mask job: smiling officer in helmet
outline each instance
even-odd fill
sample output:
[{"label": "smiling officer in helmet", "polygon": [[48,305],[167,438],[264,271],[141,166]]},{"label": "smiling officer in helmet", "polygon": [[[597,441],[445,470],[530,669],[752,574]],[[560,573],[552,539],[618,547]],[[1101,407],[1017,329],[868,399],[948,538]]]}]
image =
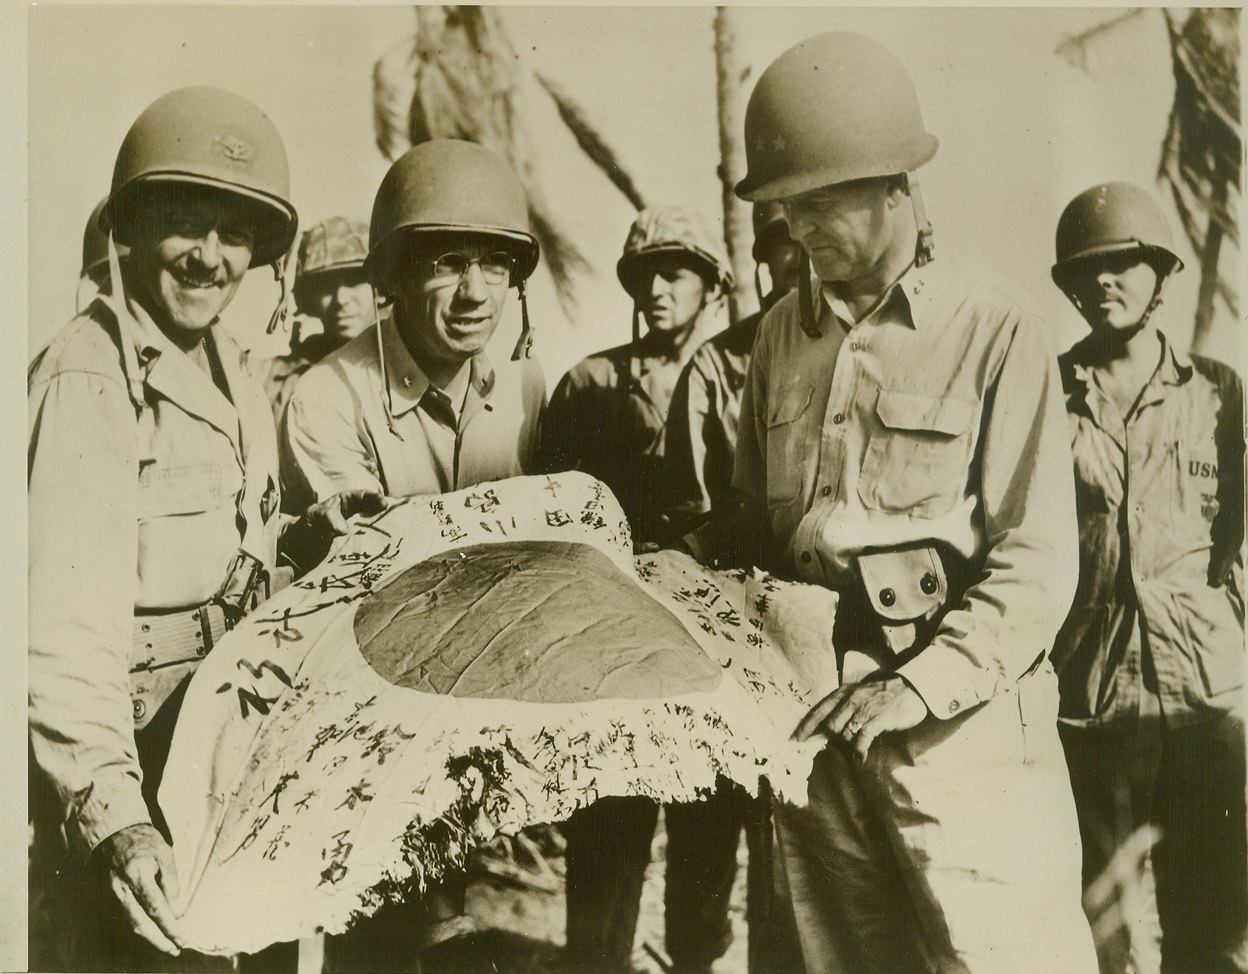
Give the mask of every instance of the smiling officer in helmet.
[{"label": "smiling officer in helmet", "polygon": [[[75,970],[173,969],[181,942],[172,906],[179,888],[156,794],[181,696],[180,687],[223,633],[270,590],[280,530],[277,453],[271,416],[258,379],[218,321],[249,269],[281,260],[296,232],[284,147],[271,121],[250,102],[229,92],[203,87],[171,91],[141,113],[121,145],[101,226],[108,231],[109,285],[39,354],[29,370],[29,709],[36,838],[32,856],[32,959],[37,966]],[[339,496],[307,514],[303,527],[328,532],[354,509]]]},{"label": "smiling officer in helmet", "polygon": [[[527,357],[531,339],[524,288],[539,259],[538,245],[531,233],[525,196],[516,176],[499,156],[476,143],[447,139],[419,143],[395,161],[381,183],[374,202],[365,275],[393,312],[305,372],[283,413],[280,435],[284,486],[295,508],[340,490],[366,490],[396,497],[445,493],[482,482],[535,472],[539,420],[545,403],[545,381],[537,360]],[[408,902],[384,910],[327,946],[329,956],[344,969],[405,969],[415,961],[425,970],[493,969],[472,936],[472,921],[465,913],[463,872],[448,876]],[[513,286],[521,292],[523,328],[511,360],[495,363],[485,354]]]},{"label": "smiling officer in helmet", "polygon": [[[1077,825],[1056,730],[1056,678],[1046,658],[1074,591],[1077,544],[1067,434],[1055,357],[1041,321],[933,252],[931,232],[910,174],[934,157],[938,141],[925,130],[914,86],[901,63],[877,41],[838,31],[813,37],[786,51],[765,70],[751,96],[744,121],[748,171],[736,192],[749,201],[780,200],[805,260],[796,293],[781,299],[761,322],[744,394],[733,483],[743,502],[733,539],[763,551],[767,568],[840,592],[834,641],[841,686],[800,721],[795,737],[826,736],[811,777],[809,808],[777,808],[778,837],[808,971],[1085,972],[1096,969],[1090,934],[1080,908]],[[716,524],[687,539],[700,558],[716,557]]]},{"label": "smiling officer in helmet", "polygon": [[[1061,733],[1082,826],[1085,883],[1092,884],[1139,829],[1151,824],[1161,832],[1152,853],[1163,971],[1245,970],[1248,927],[1248,857],[1245,819],[1243,542],[1244,536],[1244,444],[1242,382],[1228,365],[1176,349],[1159,326],[1164,317],[1163,293],[1170,275],[1182,269],[1166,218],[1147,191],[1127,183],[1109,183],[1090,188],[1071,200],[1058,221],[1053,279],[1085,318],[1092,332],[1060,358],[1071,428],[1081,545],[1080,586],[1052,655],[1061,681]],[[1102,971],[1147,970],[1156,954],[1155,929],[1128,923],[1129,950],[1102,951]]]},{"label": "smiling officer in helmet", "polygon": [[[517,177],[498,155],[478,144],[450,139],[426,142],[409,149],[388,171],[375,198],[365,271],[375,290],[392,304],[393,315],[305,372],[284,413],[281,435],[283,477],[295,508],[342,489],[362,488],[396,496],[447,492],[484,481],[534,472],[540,415],[545,403],[545,381],[537,361],[528,357],[530,334],[524,288],[538,261],[538,245],[531,233],[526,202]],[[520,290],[524,327],[511,361],[492,363],[485,350],[497,327],[511,287]]]}]

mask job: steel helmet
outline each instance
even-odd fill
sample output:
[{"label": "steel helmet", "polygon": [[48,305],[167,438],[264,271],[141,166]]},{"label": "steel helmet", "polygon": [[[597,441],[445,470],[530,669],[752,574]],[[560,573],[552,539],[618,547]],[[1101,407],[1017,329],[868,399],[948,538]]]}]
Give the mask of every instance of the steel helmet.
[{"label": "steel helmet", "polygon": [[762,74],[749,99],[744,122],[747,174],[736,186],[737,195],[754,203],[784,199],[832,184],[873,177],[912,172],[933,158],[939,141],[925,130],[915,86],[900,61],[882,45],[866,36],[848,32],[830,32],[806,39],[779,56]]},{"label": "steel helmet", "polygon": [[1055,244],[1056,260],[1051,271],[1054,282],[1063,290],[1067,289],[1072,273],[1080,261],[1099,255],[1135,249],[1144,250],[1146,259],[1153,261],[1160,277],[1182,268],[1182,262],[1174,251],[1173,236],[1168,222],[1154,198],[1142,188],[1128,183],[1114,182],[1095,186],[1079,194],[1067,205],[1058,221]]},{"label": "steel helmet", "polygon": [[402,238],[412,231],[464,231],[486,233],[503,238],[503,246],[515,259],[510,285],[514,286],[527,279],[535,270],[539,255],[538,243],[532,233],[525,194],[516,174],[500,156],[479,144],[455,139],[436,139],[413,146],[395,161],[384,177],[375,198],[369,234],[369,253],[364,266],[371,283],[384,288],[382,266]]},{"label": "steel helmet", "polygon": [[355,268],[362,268],[368,253],[368,222],[357,217],[334,216],[314,225],[302,235],[298,249],[296,274],[293,291],[297,307],[306,313],[309,286],[319,275]]},{"label": "steel helmet", "polygon": [[[100,225],[100,216],[108,201],[106,196],[97,203],[91,214],[84,229],[80,277],[93,277],[108,266],[108,237]],[[125,257],[129,248],[118,243],[117,248],[120,257]]]},{"label": "steel helmet", "polygon": [[179,88],[157,99],[140,114],[123,140],[114,169],[110,198],[101,218],[101,228],[125,232],[128,216],[142,212],[141,191],[156,184],[187,183],[224,190],[260,204],[251,267],[273,263],[289,251],[297,229],[297,214],[289,199],[289,176],[287,158],[282,139],[270,119],[248,100],[234,93],[211,87]]},{"label": "steel helmet", "polygon": [[715,282],[725,288],[730,287],[733,281],[733,273],[721,236],[700,213],[679,205],[667,205],[642,211],[631,226],[621,257],[617,263],[617,275],[624,289],[631,295],[639,280],[639,268],[658,255],[672,253],[690,254]]},{"label": "steel helmet", "polygon": [[754,239],[752,250],[752,256],[755,262],[762,262],[765,256],[763,252],[765,244],[775,236],[782,235],[785,239],[789,238],[788,226],[781,203],[777,201],[753,203],[752,216]]}]

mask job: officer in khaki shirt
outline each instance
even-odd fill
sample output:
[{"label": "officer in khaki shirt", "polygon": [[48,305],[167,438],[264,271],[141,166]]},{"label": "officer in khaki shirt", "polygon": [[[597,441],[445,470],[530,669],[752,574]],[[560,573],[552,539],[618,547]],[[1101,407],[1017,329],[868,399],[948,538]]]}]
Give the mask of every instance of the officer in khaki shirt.
[{"label": "officer in khaki shirt", "polygon": [[[429,140],[409,150],[392,165],[375,196],[365,274],[392,309],[392,314],[309,369],[300,379],[283,414],[280,436],[283,485],[293,510],[338,491],[378,492],[393,497],[439,494],[488,481],[535,472],[540,418],[546,400],[542,368],[529,355],[531,336],[523,287],[540,258],[521,185],[507,164],[490,150],[465,140]],[[465,910],[466,880],[461,873],[447,877],[401,905],[383,910],[326,946],[335,969],[493,970],[492,963]],[[511,360],[493,364],[484,350],[496,330],[511,286],[520,289],[523,330]],[[468,499],[488,511],[490,493]]]},{"label": "officer in khaki shirt", "polygon": [[[275,583],[276,547],[280,528],[276,443],[267,402],[243,355],[217,322],[249,267],[279,260],[295,234],[296,215],[288,200],[285,151],[273,125],[251,102],[219,89],[186,87],[158,99],[138,117],[120,149],[104,219],[109,238],[109,286],[38,355],[29,372],[29,716],[32,777],[31,961],[38,970],[177,970],[180,936],[169,902],[178,886],[156,794],[185,679],[226,630]],[[351,513],[326,507],[308,513],[301,532]],[[118,240],[131,247],[124,269],[118,259]]]},{"label": "officer in khaki shirt", "polygon": [[[1069,455],[1056,363],[1041,322],[1000,291],[976,281],[944,258],[932,261],[931,232],[909,173],[933,158],[938,143],[924,128],[914,87],[901,64],[879,44],[858,34],[834,33],[809,38],[780,56],[759,79],[745,116],[748,173],[736,191],[749,200],[782,199],[790,230],[807,257],[796,293],[783,298],[761,322],[743,398],[734,483],[743,500],[733,538],[781,574],[840,592],[834,638],[841,687],[813,707],[794,734],[828,738],[811,774],[809,807],[776,809],[778,839],[808,971],[1090,972],[1096,968],[1091,936],[1080,907],[1077,824],[1056,729],[1057,685],[1046,655],[1074,590],[1076,539]],[[716,555],[714,524],[688,540],[703,559]]]},{"label": "officer in khaki shirt", "polygon": [[[393,303],[393,314],[305,372],[291,398],[281,424],[282,472],[292,510],[339,490],[363,488],[395,496],[444,493],[480,482],[535,472],[540,417],[545,404],[545,381],[538,361],[529,357],[530,335],[523,285],[538,263],[538,245],[530,232],[526,202],[517,178],[500,158],[483,146],[457,140],[433,140],[410,149],[390,168],[375,199],[366,272],[375,289]],[[510,286],[520,289],[525,328],[512,360],[494,364],[484,350],[500,320]]]}]

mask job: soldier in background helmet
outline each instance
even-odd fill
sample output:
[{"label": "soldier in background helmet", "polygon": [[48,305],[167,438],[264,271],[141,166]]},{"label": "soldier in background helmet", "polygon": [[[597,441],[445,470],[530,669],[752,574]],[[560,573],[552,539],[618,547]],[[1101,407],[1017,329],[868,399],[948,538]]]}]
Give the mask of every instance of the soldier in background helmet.
[{"label": "soldier in background helmet", "polygon": [[[552,470],[580,469],[608,483],[631,522],[635,544],[665,540],[668,503],[663,429],[677,378],[707,336],[710,313],[733,279],[721,236],[700,214],[679,205],[644,210],[632,225],[616,268],[619,281],[634,302],[632,341],[585,358],[563,377],[553,393],[543,432],[544,463]],[[643,318],[648,328],[643,336],[640,325]]]},{"label": "soldier in background helmet", "polygon": [[[277,582],[276,547],[280,530],[277,454],[271,415],[259,381],[218,321],[249,268],[279,262],[295,237],[297,217],[289,202],[286,153],[273,123],[252,103],[225,90],[181,88],[156,100],[138,116],[121,145],[100,227],[108,232],[109,285],[38,355],[29,370],[29,717],[35,839],[31,857],[31,966],[74,971],[208,969],[206,957],[177,958],[182,938],[170,904],[179,887],[157,792],[185,681],[224,632]],[[353,510],[339,497],[306,514],[305,529],[330,532]],[[131,248],[123,266],[119,244]]]},{"label": "soldier in background helmet", "polygon": [[[1230,366],[1177,349],[1159,326],[1165,310],[1162,295],[1170,275],[1181,269],[1168,222],[1150,193],[1129,183],[1109,183],[1090,188],[1071,200],[1058,221],[1053,279],[1084,317],[1092,331],[1059,359],[1071,426],[1081,545],[1080,582],[1075,602],[1052,652],[1061,687],[1061,732],[1082,829],[1085,885],[1097,880],[1142,827],[1153,826],[1161,835],[1152,850],[1162,971],[1248,970],[1248,857],[1245,813],[1243,544],[1244,532],[1243,383]],[[1102,972],[1157,970],[1155,923],[1128,915],[1122,924],[1126,942],[1107,940],[1101,952]]]},{"label": "soldier in background helmet", "polygon": [[[296,275],[292,290],[297,310],[301,316],[292,332],[289,353],[273,360],[264,385],[277,420],[298,378],[311,366],[374,324],[377,310],[363,266],[368,253],[368,222],[359,218],[335,216],[318,223],[303,233],[298,249]],[[306,318],[320,322],[320,330],[305,335],[300,324]]]},{"label": "soldier in background helmet", "polygon": [[[555,388],[543,427],[543,462],[550,471],[577,469],[601,479],[613,490],[629,519],[637,546],[664,541],[668,503],[663,433],[673,389],[684,366],[706,336],[708,312],[733,279],[720,235],[697,213],[678,205],[643,211],[631,227],[617,269],[619,280],[634,302],[633,341],[588,357],[569,371]],[[644,878],[657,817],[657,805],[644,798],[606,798],[573,815],[567,826],[567,954],[576,970],[628,970]],[[733,790],[725,783],[710,801],[688,806],[667,806],[668,862],[666,885],[666,944],[677,970],[705,969],[725,951],[732,936],[726,910],[733,880],[739,825]],[[639,334],[643,316],[648,330]]]},{"label": "soldier in background helmet", "polygon": [[[530,230],[527,205],[517,177],[500,157],[476,143],[446,139],[418,144],[399,158],[385,175],[374,202],[365,272],[373,286],[394,313],[305,372],[288,403],[281,427],[282,471],[294,509],[340,490],[363,488],[398,497],[451,491],[485,481],[534,472],[537,458],[538,423],[545,401],[545,381],[538,362],[527,356],[531,337],[523,288],[538,263],[538,245]],[[511,361],[493,362],[486,353],[512,287],[519,289],[524,327]]]},{"label": "soldier in background helmet", "polygon": [[1077,822],[1056,729],[1056,677],[1046,657],[1074,592],[1077,546],[1068,439],[1056,361],[1041,320],[946,259],[933,260],[932,234],[910,174],[935,156],[938,141],[925,130],[915,87],[898,58],[867,36],[838,31],[809,38],[782,54],[762,74],[748,102],[744,124],[748,170],[736,192],[751,202],[780,201],[804,259],[797,292],[780,299],[760,324],[743,396],[734,478],[741,504],[723,535],[713,522],[686,539],[703,561],[750,552],[778,575],[835,589],[840,594],[831,658],[840,687],[815,705],[795,730],[795,738],[826,737],[809,782],[810,806],[776,808],[778,838],[807,971],[1089,972],[1095,969],[1094,947],[1080,904]]},{"label": "soldier in background helmet", "polygon": [[[668,483],[668,515],[675,530],[688,531],[713,510],[724,510],[732,498],[731,486],[741,399],[754,340],[764,313],[796,286],[800,249],[790,236],[780,203],[770,202],[753,205],[755,283],[761,309],[707,340],[699,347],[679,378],[672,399],[665,430]],[[770,801],[764,794],[752,800],[738,789],[737,813],[746,830],[749,858],[750,889],[748,899],[749,971],[765,971],[799,969],[791,913],[781,888],[772,889],[773,840]],[[720,846],[723,865],[736,853],[726,840]],[[709,875],[731,878],[733,869],[721,867]]]},{"label": "soldier in background helmet", "polygon": [[[755,281],[760,301],[760,311],[730,326],[727,330],[710,338],[696,352],[676,385],[667,422],[666,438],[669,478],[669,515],[674,525],[692,528],[692,522],[715,508],[723,508],[730,496],[740,401],[751,351],[762,315],[783,296],[796,287],[800,248],[790,237],[781,205],[774,202],[753,205],[754,242],[752,252],[758,267]],[[765,267],[771,287],[764,293],[761,269]]]},{"label": "soldier in background helmet", "polygon": [[[76,299],[76,311],[82,313],[97,293],[109,287],[108,235],[100,226],[101,215],[108,201],[107,195],[93,209],[84,228],[82,263]],[[119,259],[124,260],[129,249],[123,245],[117,245]]]}]

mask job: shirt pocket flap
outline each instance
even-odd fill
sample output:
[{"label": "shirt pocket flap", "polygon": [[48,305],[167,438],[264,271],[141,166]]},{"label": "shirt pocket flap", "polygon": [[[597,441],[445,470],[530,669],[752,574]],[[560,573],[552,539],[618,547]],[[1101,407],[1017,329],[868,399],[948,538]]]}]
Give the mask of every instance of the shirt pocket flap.
[{"label": "shirt pocket flap", "polygon": [[792,422],[802,415],[809,404],[812,394],[811,388],[804,384],[790,384],[780,387],[769,403],[767,422],[768,428]]},{"label": "shirt pocket flap", "polygon": [[222,506],[224,485],[221,467],[216,462],[172,467],[155,464],[143,466],[139,476],[139,516],[143,518],[161,517],[194,513],[217,509]]},{"label": "shirt pocket flap", "polygon": [[877,403],[876,412],[882,424],[891,429],[927,431],[952,436],[960,435],[967,430],[975,411],[975,402],[950,396],[933,396],[897,389],[881,389]]}]

